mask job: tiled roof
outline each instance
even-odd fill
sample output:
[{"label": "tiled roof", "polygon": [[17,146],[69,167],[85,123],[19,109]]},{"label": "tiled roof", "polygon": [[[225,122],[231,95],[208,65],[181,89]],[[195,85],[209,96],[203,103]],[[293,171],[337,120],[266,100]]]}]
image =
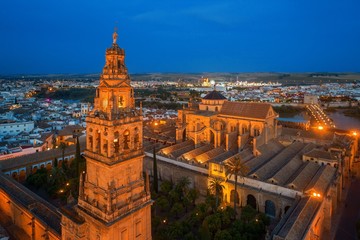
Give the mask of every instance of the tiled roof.
[{"label": "tiled roof", "polygon": [[313,162],[305,162],[301,169],[294,174],[291,179],[289,179],[287,184],[288,186],[300,191],[303,191],[305,188],[309,183],[313,177],[316,174],[320,167],[319,165]]},{"label": "tiled roof", "polygon": [[270,141],[266,147],[266,145],[262,145],[259,149],[261,153],[261,155],[255,157],[255,158],[248,160],[250,161],[245,162],[245,164],[249,169],[250,170],[249,175],[256,171],[258,169],[269,161],[284,149],[284,146],[280,145],[274,141]]},{"label": "tiled roof", "polygon": [[274,234],[282,239],[291,239],[298,240],[303,239],[314,216],[320,206],[321,202],[317,199],[310,197],[306,197],[301,199],[293,209],[291,213],[289,214],[287,218],[283,219],[279,225],[280,226]]},{"label": "tiled roof", "polygon": [[331,184],[332,180],[335,176],[336,172],[336,168],[334,168],[328,165],[323,165],[325,166],[321,166],[320,171],[318,171],[306,188],[305,192],[306,191],[314,191],[318,193],[321,193],[323,197],[329,185]]},{"label": "tiled roof", "polygon": [[300,130],[300,137],[304,138],[315,139],[319,139],[323,140],[332,141],[334,138],[334,133],[329,131],[327,131],[319,132],[319,131],[315,129],[315,130],[306,131],[304,130]]},{"label": "tiled roof", "polygon": [[191,140],[186,140],[188,141],[181,142],[174,145],[169,146],[164,148],[159,151],[162,154],[167,155],[174,151],[179,149],[182,148],[186,147],[190,145],[193,146],[194,144],[195,143]]},{"label": "tiled roof", "polygon": [[271,180],[274,180],[277,184],[282,185],[284,185],[286,181],[288,181],[295,172],[296,175],[297,170],[301,168],[301,167],[304,163],[302,160],[302,156],[303,152],[309,151],[315,147],[315,145],[311,143],[309,143],[294,157],[289,161],[281,168],[279,170],[274,176],[272,176]]},{"label": "tiled roof", "polygon": [[249,118],[262,119],[266,119],[268,113],[272,108],[271,104],[265,103],[257,103],[239,102],[235,102],[225,101],[221,109],[220,114],[225,115],[237,116],[242,117]]},{"label": "tiled roof", "polygon": [[305,146],[306,145],[300,142],[295,142],[283,150],[269,161],[257,170],[254,174],[255,175],[262,180],[266,180],[272,176],[282,168],[288,162],[300,152]]},{"label": "tiled roof", "polygon": [[329,152],[322,150],[317,149],[313,149],[313,150],[305,154],[304,155],[308,157],[317,158],[332,160],[335,160],[334,156]]},{"label": "tiled roof", "polygon": [[194,150],[184,153],[181,157],[187,160],[191,160],[199,155],[204,153],[208,151],[212,148],[210,144],[206,144],[204,145],[199,147],[194,149]]},{"label": "tiled roof", "polygon": [[55,207],[38,196],[19,183],[15,181],[11,178],[0,172],[0,189],[2,189],[9,195],[13,202],[15,201],[20,205],[32,212],[36,218],[40,219],[49,226],[51,230],[53,230],[55,234],[60,235],[61,228],[60,223],[61,219],[61,215]]},{"label": "tiled roof", "polygon": [[78,132],[78,131],[82,132],[80,131],[84,130],[84,127],[77,125],[71,125],[67,126],[63,129],[59,131],[58,136],[65,136],[72,135]]},{"label": "tiled roof", "polygon": [[224,100],[227,98],[225,97],[219,92],[215,90],[213,90],[213,91],[207,94],[203,99],[208,100]]},{"label": "tiled roof", "polygon": [[168,156],[175,159],[179,158],[179,157],[185,153],[186,153],[195,149],[195,146],[192,144],[191,144],[173,151],[171,153],[170,152]]},{"label": "tiled roof", "polygon": [[42,129],[51,127],[52,126],[47,123],[42,121],[43,122],[39,122],[35,125],[37,125],[37,127],[42,128]]},{"label": "tiled roof", "polygon": [[[62,149],[58,148],[59,149],[52,149],[48,151],[35,152],[35,153],[19,156],[14,158],[10,158],[5,160],[0,161],[0,168],[2,171],[14,168],[23,167],[27,165],[35,164],[41,162],[49,160],[53,160],[56,158],[61,158],[62,156]],[[70,154],[75,154],[75,150],[76,146],[72,145],[65,148],[65,156],[72,155]],[[80,137],[79,142],[80,140],[80,148],[81,150],[85,149],[86,141],[85,137]]]},{"label": "tiled roof", "polygon": [[[309,228],[309,226],[314,219],[314,217],[318,211],[321,204],[321,199],[310,197],[311,192],[310,192],[309,196],[302,198],[292,209],[290,213],[285,215],[284,219],[280,222],[276,230],[274,231],[276,236],[278,236],[282,239],[303,239]],[[307,188],[307,191],[313,191],[321,193],[322,197],[325,197],[326,192],[334,177],[336,173],[336,169],[326,165],[325,166],[321,166],[319,170],[313,178]],[[309,166],[313,163],[309,162],[307,166]]]},{"label": "tiled roof", "polygon": [[225,152],[226,151],[222,148],[224,147],[219,147],[212,149],[199,155],[195,157],[196,161],[201,162],[199,163],[204,163],[210,160],[211,159],[216,157],[221,154]]}]

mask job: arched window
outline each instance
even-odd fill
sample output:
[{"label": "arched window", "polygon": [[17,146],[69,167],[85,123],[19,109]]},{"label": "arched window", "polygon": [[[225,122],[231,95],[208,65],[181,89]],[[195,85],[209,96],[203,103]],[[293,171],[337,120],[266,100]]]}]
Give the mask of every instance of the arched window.
[{"label": "arched window", "polygon": [[89,149],[92,149],[93,147],[93,137],[91,136],[89,136]]},{"label": "arched window", "polygon": [[134,145],[137,150],[140,146],[139,147],[140,141],[139,132],[137,126],[134,130]]},{"label": "arched window", "polygon": [[118,101],[118,106],[119,108],[124,107],[124,101],[123,96],[119,96]]},{"label": "arched window", "polygon": [[248,132],[248,129],[246,125],[242,125],[242,134],[244,134]]},{"label": "arched window", "polygon": [[114,143],[114,153],[119,153],[119,132],[115,132],[114,135],[114,141],[113,139]]},{"label": "arched window", "polygon": [[260,135],[260,131],[259,127],[254,127],[253,133],[254,137],[256,137]]},{"label": "arched window", "polygon": [[134,142],[137,143],[139,142],[139,134],[137,134],[139,133],[135,134],[134,138]]},{"label": "arched window", "polygon": [[52,164],[51,163],[47,163],[46,168],[47,170],[51,170],[52,166]]},{"label": "arched window", "polygon": [[124,139],[123,144],[124,144],[124,148],[123,146],[124,150],[125,150],[129,149],[130,135],[130,134],[129,130],[126,130],[123,135]]},{"label": "arched window", "polygon": [[257,209],[257,203],[256,199],[253,195],[249,194],[247,197],[247,205],[250,205],[253,209]]},{"label": "arched window", "polygon": [[21,170],[19,174],[19,181],[21,182],[26,180],[26,171],[25,170]]},{"label": "arched window", "polygon": [[265,203],[265,214],[273,218],[276,216],[276,210],[274,202],[270,200],[266,200]]}]

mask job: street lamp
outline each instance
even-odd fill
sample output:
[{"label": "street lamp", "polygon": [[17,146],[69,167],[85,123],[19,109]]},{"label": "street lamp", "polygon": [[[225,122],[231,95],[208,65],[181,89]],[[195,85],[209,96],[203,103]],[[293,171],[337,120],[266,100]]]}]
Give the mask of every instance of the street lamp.
[{"label": "street lamp", "polygon": [[317,198],[321,197],[320,193],[317,193],[315,192],[311,195],[314,197],[319,197]]}]

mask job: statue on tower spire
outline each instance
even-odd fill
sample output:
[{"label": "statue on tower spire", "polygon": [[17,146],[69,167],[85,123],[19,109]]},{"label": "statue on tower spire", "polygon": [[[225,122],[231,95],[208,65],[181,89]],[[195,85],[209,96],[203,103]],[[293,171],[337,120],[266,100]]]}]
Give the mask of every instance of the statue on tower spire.
[{"label": "statue on tower spire", "polygon": [[113,44],[116,44],[117,39],[118,35],[116,31],[117,31],[117,27],[114,28],[113,39]]}]

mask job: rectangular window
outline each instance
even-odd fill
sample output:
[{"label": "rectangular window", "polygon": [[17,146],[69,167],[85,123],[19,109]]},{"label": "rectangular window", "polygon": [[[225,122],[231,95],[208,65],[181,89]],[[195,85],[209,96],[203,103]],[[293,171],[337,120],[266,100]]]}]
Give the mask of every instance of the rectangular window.
[{"label": "rectangular window", "polygon": [[212,165],[214,166],[213,169],[214,171],[218,171],[217,166],[217,164]]},{"label": "rectangular window", "polygon": [[135,230],[136,236],[137,237],[141,236],[141,221],[137,221],[139,222],[136,222],[135,226]]}]

